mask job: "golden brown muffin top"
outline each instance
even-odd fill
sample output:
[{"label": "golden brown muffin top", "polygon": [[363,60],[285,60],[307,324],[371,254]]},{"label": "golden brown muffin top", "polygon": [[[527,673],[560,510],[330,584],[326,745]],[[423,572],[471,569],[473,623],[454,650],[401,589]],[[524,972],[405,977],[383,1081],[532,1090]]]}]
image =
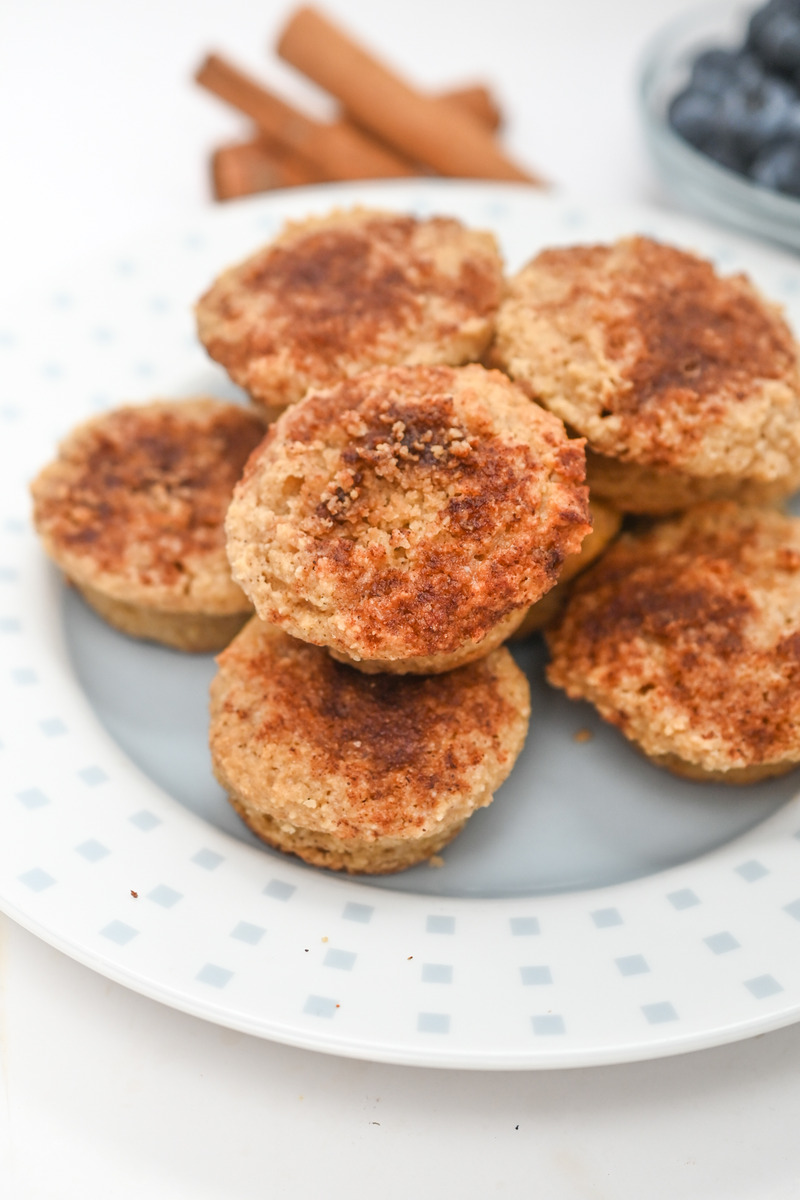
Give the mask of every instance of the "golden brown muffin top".
[{"label": "golden brown muffin top", "polygon": [[503,647],[480,661],[436,677],[367,675],[332,659],[324,650],[298,641],[254,618],[218,658],[219,672],[212,683],[211,752],[248,806],[263,807],[283,819],[348,838],[412,836],[488,800],[511,769],[525,738],[530,708],[527,680]]},{"label": "golden brown muffin top", "polygon": [[297,636],[357,658],[394,659],[448,652],[481,638],[506,615],[533,602],[554,584],[566,555],[576,552],[589,528],[582,441],[568,439],[560,421],[531,403],[504,375],[473,365],[462,367],[401,367],[365,373],[325,391],[313,392],[282,416],[250,463],[236,491],[227,517],[228,551],[235,576],[261,616]]},{"label": "golden brown muffin top", "polygon": [[770,479],[786,473],[800,457],[800,437],[795,429],[800,413],[796,342],[778,307],[767,302],[743,274],[721,277],[710,262],[680,249],[638,235],[612,244],[545,249],[512,279],[498,317],[494,357],[539,400],[587,438],[591,448],[601,454],[702,476],[728,473]]},{"label": "golden brown muffin top", "polygon": [[49,554],[75,582],[97,588],[120,600],[178,609],[210,606],[210,611],[240,611],[247,608],[239,589],[233,584],[225,551],[223,519],[235,484],[243,470],[247,457],[264,436],[265,426],[255,414],[238,406],[205,398],[122,407],[96,417],[76,428],[60,445],[57,458],[42,470],[32,485],[35,524]]},{"label": "golden brown muffin top", "polygon": [[255,400],[279,408],[300,399],[309,386],[323,386],[372,366],[402,362],[459,363],[478,358],[490,339],[502,287],[502,262],[492,233],[469,230],[454,218],[434,217],[424,220],[405,215],[357,208],[287,225],[275,240],[247,260],[223,273],[196,305],[199,334],[208,351]]},{"label": "golden brown muffin top", "polygon": [[705,505],[641,534],[625,533],[600,560],[576,581],[565,613],[548,635],[552,658],[547,675],[574,698],[590,699],[604,715],[653,756],[671,754],[709,770],[737,769],[751,765],[800,760],[800,520],[772,511],[722,502]]}]

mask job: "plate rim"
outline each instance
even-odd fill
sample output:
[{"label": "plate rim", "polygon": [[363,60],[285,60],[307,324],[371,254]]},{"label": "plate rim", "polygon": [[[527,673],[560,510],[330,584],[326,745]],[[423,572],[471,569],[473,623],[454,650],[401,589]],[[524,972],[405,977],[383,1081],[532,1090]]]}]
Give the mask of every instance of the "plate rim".
[{"label": "plate rim", "polygon": [[[387,1047],[371,1041],[334,1036],[332,1029],[317,1034],[307,1028],[257,1027],[223,1006],[181,994],[122,967],[114,958],[98,956],[64,937],[9,895],[9,880],[4,883],[0,872],[0,911],[58,950],[129,989],[202,1019],[297,1047],[367,1060],[406,1065],[467,1069],[556,1069],[646,1060],[708,1048],[777,1029],[800,1019],[800,993],[790,1007],[776,1008],[724,1029],[710,1029],[646,1038],[627,1047],[544,1049],[532,1042],[528,1051],[449,1050],[441,1044]],[[298,211],[305,204],[329,204],[331,199],[341,201],[355,193],[372,202],[399,196],[475,196],[527,202],[547,208],[577,205],[594,213],[606,211],[669,223],[688,232],[699,229],[722,242],[748,243],[746,238],[707,226],[700,220],[639,203],[592,206],[559,193],[546,194],[525,184],[493,184],[480,181],[413,180],[358,184],[317,185],[293,190],[291,196],[253,197],[227,205],[223,212],[211,206],[189,216],[189,222],[237,221],[239,213],[269,209]],[[601,888],[531,897],[444,897],[445,908],[458,908],[540,906],[574,895],[606,895],[641,890],[642,878]],[[148,244],[155,237],[186,226],[187,218],[179,215],[123,241],[122,249],[134,244]],[[769,824],[769,820],[712,853],[657,874],[665,879],[729,851],[737,842],[745,842]],[[436,907],[441,898],[381,889],[381,899],[398,898],[401,905],[410,902]],[[759,243],[750,243],[749,250],[778,265],[785,264],[787,255]],[[119,246],[95,254],[88,264],[106,263]],[[43,295],[44,281],[28,290],[33,297]],[[236,841],[222,831],[215,829],[215,837]],[[795,799],[778,814],[798,804]]]}]

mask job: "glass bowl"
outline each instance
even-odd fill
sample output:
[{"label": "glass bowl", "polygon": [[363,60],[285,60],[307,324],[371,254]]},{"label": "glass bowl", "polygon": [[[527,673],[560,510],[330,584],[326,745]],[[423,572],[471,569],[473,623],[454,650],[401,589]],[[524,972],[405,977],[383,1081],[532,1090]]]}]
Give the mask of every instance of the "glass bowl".
[{"label": "glass bowl", "polygon": [[723,166],[690,145],[668,124],[667,113],[670,102],[687,84],[693,61],[701,51],[715,47],[734,49],[743,45],[748,19],[759,4],[756,0],[748,6],[716,3],[688,11],[659,31],[644,54],[639,81],[639,98],[646,145],[666,192],[677,204],[710,220],[800,251],[800,200],[765,188]]}]

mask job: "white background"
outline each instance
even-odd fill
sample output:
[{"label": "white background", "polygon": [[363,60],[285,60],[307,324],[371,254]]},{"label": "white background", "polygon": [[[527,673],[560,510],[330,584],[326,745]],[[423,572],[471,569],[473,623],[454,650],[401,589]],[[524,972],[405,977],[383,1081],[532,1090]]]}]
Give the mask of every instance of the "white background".
[{"label": "white background", "polygon": [[[203,1023],[127,991],[67,959],[6,919],[0,918],[0,1191],[1,1200],[240,1200],[316,1197],[541,1197],[545,1200],[791,1200],[800,1195],[800,1026],[697,1055],[629,1066],[550,1073],[484,1073],[429,1071],[344,1060],[283,1047]],[[247,133],[246,123],[192,83],[193,72],[210,49],[223,53],[314,116],[331,112],[326,98],[275,58],[272,47],[293,6],[260,0],[0,0],[0,277],[4,301],[55,270],[175,214],[211,203],[207,160],[212,147]],[[662,200],[645,157],[635,107],[637,61],[653,32],[685,4],[670,0],[502,0],[483,3],[407,0],[401,5],[331,0],[324,9],[412,81],[431,90],[483,79],[492,86],[507,115],[504,145],[518,161],[588,202]]]}]

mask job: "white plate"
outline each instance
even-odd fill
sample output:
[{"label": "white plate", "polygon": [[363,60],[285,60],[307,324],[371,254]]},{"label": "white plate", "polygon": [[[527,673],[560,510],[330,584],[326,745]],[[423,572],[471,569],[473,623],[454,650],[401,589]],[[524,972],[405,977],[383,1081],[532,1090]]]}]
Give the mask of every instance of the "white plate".
[{"label": "white plate", "polygon": [[376,1060],[445,1067],[510,1068],[576,1066],[653,1057],[712,1045],[776,1028],[800,1017],[800,817],[796,775],[746,790],[690,784],[649,766],[616,732],[542,683],[542,647],[535,641],[517,652],[533,683],[534,713],[526,750],[492,807],[479,813],[445,853],[445,865],[377,881],[346,879],[312,869],[260,846],[239,823],[210,775],[206,742],[206,694],[214,663],[131,641],[107,628],[60,581],[41,553],[30,527],[27,485],[63,433],[88,414],[119,402],[202,392],[239,395],[196,343],[190,306],[218,271],[267,240],[284,219],[357,201],[421,213],[448,213],[496,231],[512,269],[545,244],[608,239],[633,231],[648,232],[710,254],[724,270],[744,268],[800,322],[800,270],[796,262],[688,221],[636,207],[602,212],[514,185],[415,181],[299,190],[207,211],[73,272],[0,317],[0,454],[0,736],[4,786],[0,810],[0,908],[74,958],[146,995],[224,1025],[303,1047]]}]

